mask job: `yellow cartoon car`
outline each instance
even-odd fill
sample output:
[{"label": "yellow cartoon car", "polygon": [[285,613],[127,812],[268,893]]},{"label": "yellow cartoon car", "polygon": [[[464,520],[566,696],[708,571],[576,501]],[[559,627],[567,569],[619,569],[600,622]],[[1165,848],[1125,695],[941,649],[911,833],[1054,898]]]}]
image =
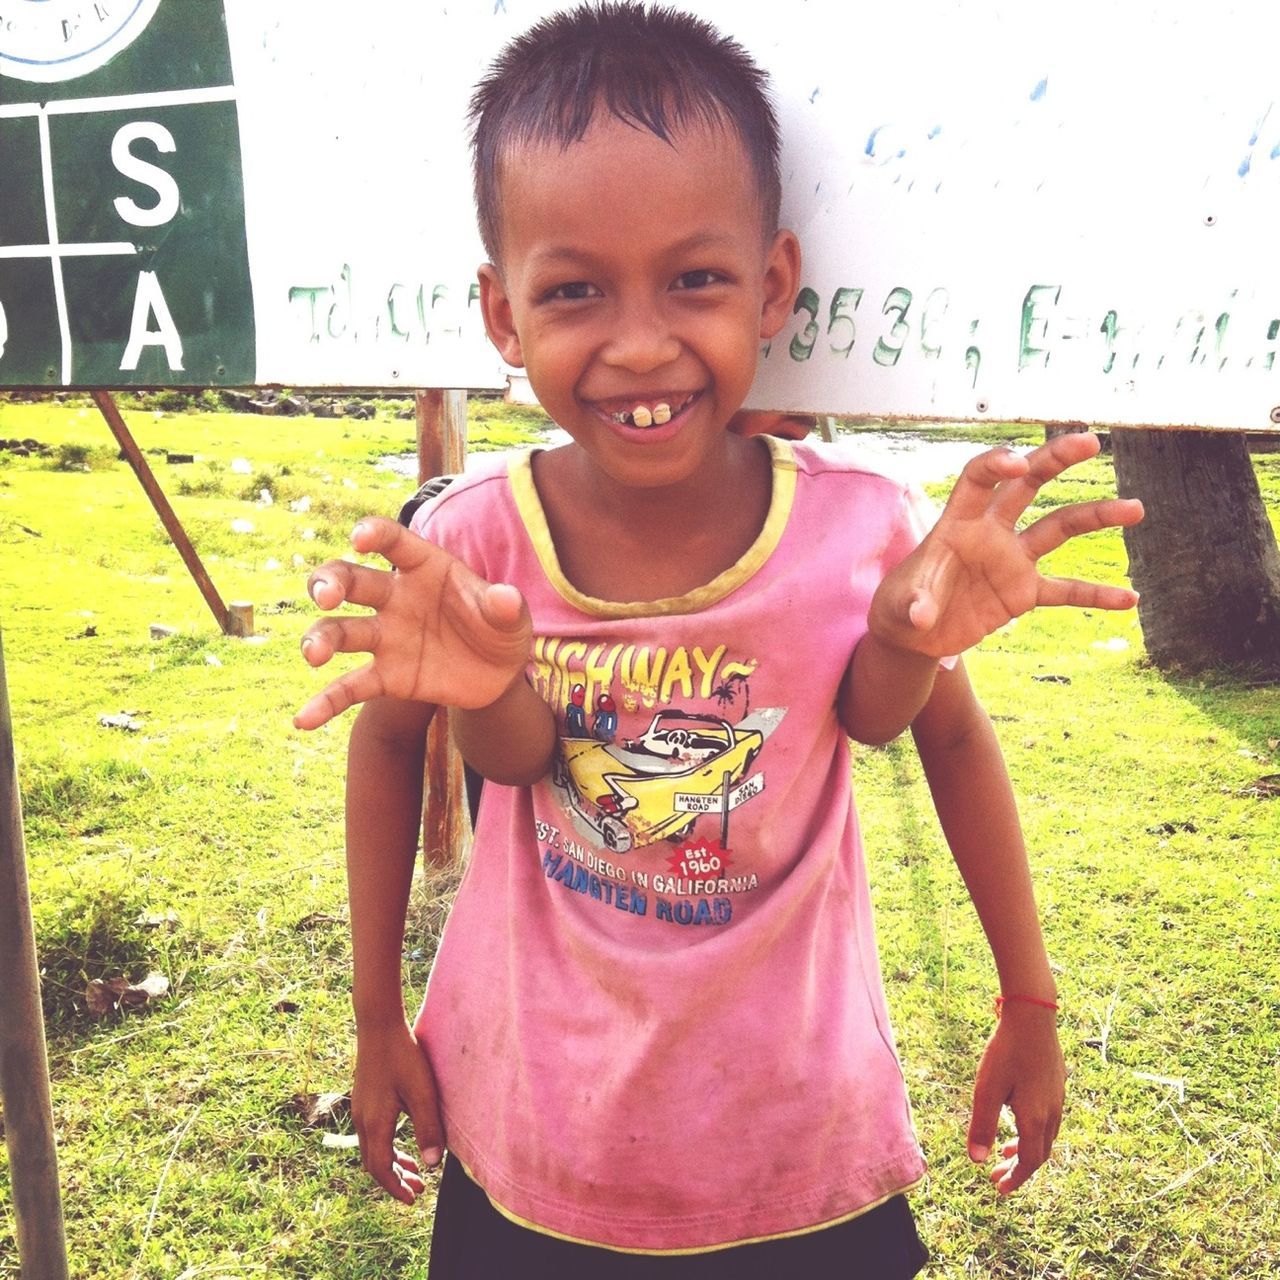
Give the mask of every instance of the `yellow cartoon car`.
[{"label": "yellow cartoon car", "polygon": [[754,729],[742,730],[715,716],[673,710],[659,713],[642,736],[613,745],[585,738],[562,738],[553,780],[566,792],[570,805],[615,853],[664,838],[677,841],[687,835],[700,813],[723,813],[730,804],[729,790],[745,776],[763,744],[764,734]]}]

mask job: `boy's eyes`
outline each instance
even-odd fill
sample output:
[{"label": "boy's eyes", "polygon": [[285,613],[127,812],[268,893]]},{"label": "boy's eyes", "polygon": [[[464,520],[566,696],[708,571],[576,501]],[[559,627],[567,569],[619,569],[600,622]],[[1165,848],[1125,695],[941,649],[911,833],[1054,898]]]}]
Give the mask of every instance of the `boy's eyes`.
[{"label": "boy's eyes", "polygon": [[547,291],[544,296],[544,300],[550,301],[569,300],[581,300],[600,295],[600,290],[588,282],[584,281],[575,281],[561,284]]},{"label": "boy's eyes", "polygon": [[[602,289],[587,281],[570,281],[553,286],[542,293],[541,300],[546,302],[567,301],[578,301],[603,296]],[[677,276],[670,287],[674,290],[699,290],[724,281],[726,277],[722,273],[709,269],[697,269],[684,272]]]},{"label": "boy's eyes", "polygon": [[673,289],[701,289],[722,281],[726,278],[718,272],[708,269],[698,269],[685,272],[678,276],[673,283]]}]

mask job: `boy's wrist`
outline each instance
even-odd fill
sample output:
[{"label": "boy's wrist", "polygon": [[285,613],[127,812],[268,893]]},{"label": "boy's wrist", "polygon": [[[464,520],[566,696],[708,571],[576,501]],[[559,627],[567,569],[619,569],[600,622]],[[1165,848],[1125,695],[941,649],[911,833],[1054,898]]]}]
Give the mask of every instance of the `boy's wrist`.
[{"label": "boy's wrist", "polygon": [[880,652],[882,658],[895,662],[907,663],[915,670],[926,673],[938,664],[940,656],[903,643],[901,629],[889,631],[870,622],[865,639],[871,642]]},{"label": "boy's wrist", "polygon": [[388,1003],[384,1001],[372,1001],[366,1004],[353,1000],[353,1011],[357,1035],[366,1032],[377,1032],[393,1029],[403,1028],[407,1023],[407,1013],[402,1002]]},{"label": "boy's wrist", "polygon": [[516,670],[507,686],[503,690],[492,702],[478,710],[484,711],[497,708],[521,695],[528,686],[526,676],[527,666],[523,665]]},{"label": "boy's wrist", "polygon": [[1052,1015],[1054,1019],[1061,1008],[1055,992],[1052,996],[1028,994],[1020,991],[1014,991],[1006,994],[1002,992],[994,998],[994,1007],[997,1019],[1002,1018],[1007,1010],[1014,1010],[1020,1013],[1027,1012]]},{"label": "boy's wrist", "polygon": [[522,665],[512,676],[510,681],[497,696],[487,703],[476,707],[464,707],[448,704],[451,714],[472,717],[484,717],[495,712],[499,712],[518,695],[522,685],[527,687],[526,667]]}]

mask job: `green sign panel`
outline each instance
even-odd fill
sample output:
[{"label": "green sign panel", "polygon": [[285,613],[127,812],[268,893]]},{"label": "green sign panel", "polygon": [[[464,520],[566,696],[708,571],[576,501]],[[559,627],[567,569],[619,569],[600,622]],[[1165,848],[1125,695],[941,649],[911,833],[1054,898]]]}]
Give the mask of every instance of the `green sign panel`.
[{"label": "green sign panel", "polygon": [[221,0],[120,0],[94,4],[71,0],[0,0],[0,385],[127,386],[247,384],[254,381],[254,313],[247,253],[239,128],[224,16]]}]

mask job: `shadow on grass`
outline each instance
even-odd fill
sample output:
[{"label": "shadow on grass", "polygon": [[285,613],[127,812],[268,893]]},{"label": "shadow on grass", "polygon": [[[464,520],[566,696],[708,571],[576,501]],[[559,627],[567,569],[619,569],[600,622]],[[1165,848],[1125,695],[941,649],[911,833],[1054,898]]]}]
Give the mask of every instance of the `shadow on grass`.
[{"label": "shadow on grass", "polygon": [[1261,754],[1274,753],[1269,741],[1280,739],[1280,666],[1269,672],[1261,668],[1227,669],[1190,673],[1175,669],[1162,670],[1152,665],[1146,669],[1209,720],[1249,743]]}]

